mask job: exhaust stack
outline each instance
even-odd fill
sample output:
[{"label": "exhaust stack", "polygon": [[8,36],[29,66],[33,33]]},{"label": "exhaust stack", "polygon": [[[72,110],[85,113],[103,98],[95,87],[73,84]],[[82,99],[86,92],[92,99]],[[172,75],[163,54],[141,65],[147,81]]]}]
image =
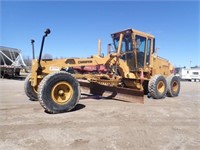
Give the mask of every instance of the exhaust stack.
[{"label": "exhaust stack", "polygon": [[98,42],[98,56],[101,56],[101,39],[99,39]]}]

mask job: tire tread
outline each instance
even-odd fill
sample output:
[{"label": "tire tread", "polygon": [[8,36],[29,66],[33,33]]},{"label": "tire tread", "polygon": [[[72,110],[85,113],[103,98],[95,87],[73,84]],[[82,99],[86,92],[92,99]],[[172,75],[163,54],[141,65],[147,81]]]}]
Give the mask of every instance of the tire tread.
[{"label": "tire tread", "polygon": [[[45,77],[44,78],[40,83],[38,89],[38,99],[41,105],[45,110],[46,112],[54,114],[56,113],[60,113],[64,111],[55,111],[48,108],[45,104],[42,98],[43,96],[43,91],[42,91],[44,87],[48,85],[48,82],[47,81],[54,76],[56,76],[62,74],[67,74],[67,75],[72,77],[74,78],[76,83],[78,86],[78,90],[80,91],[80,89],[80,85],[79,83],[70,73],[62,71],[57,72],[53,73],[52,73],[48,75]],[[74,108],[79,101],[80,96],[80,92],[79,93],[79,94],[75,105],[68,109],[68,111],[69,111]]]},{"label": "tire tread", "polygon": [[27,96],[27,98],[28,96],[31,101],[38,101],[37,95],[38,94],[34,92],[36,91],[34,91],[32,86],[31,85],[30,80],[29,82],[31,75],[30,73],[26,78],[24,82],[24,89],[25,93]]},{"label": "tire tread", "polygon": [[159,99],[164,98],[166,94],[166,89],[165,91],[163,95],[164,96],[159,96],[157,93],[157,84],[156,83],[159,79],[160,78],[162,77],[165,78],[159,74],[158,74],[154,76],[150,79],[148,86],[148,90],[151,96],[155,99]]},{"label": "tire tread", "polygon": [[[168,76],[167,79],[167,94],[165,94],[169,97],[173,97],[178,96],[180,89],[180,80],[177,78],[179,77],[177,77],[172,74],[173,75]],[[179,85],[177,86],[179,86],[178,93],[173,93],[171,88],[171,84],[172,80],[176,80],[177,81]]]}]

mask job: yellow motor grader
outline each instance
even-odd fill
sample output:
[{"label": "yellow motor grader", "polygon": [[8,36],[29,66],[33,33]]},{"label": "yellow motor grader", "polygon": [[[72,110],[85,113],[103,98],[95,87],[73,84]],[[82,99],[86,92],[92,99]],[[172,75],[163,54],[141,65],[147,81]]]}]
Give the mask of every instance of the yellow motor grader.
[{"label": "yellow motor grader", "polygon": [[[87,58],[77,58],[55,59],[56,60],[48,59],[42,59],[42,55],[45,38],[50,34],[50,29],[47,29],[42,39],[41,47],[39,57],[38,59],[33,59],[31,74],[26,78],[24,87],[26,95],[28,96],[30,100],[38,100],[43,108],[50,113],[57,113],[66,112],[72,110],[79,101],[81,93],[80,85],[90,89],[90,94],[103,96],[107,91],[111,93],[106,97],[115,99],[116,96],[121,94],[129,98],[129,101],[144,103],[143,95],[147,94],[155,99],[163,99],[166,95],[170,97],[178,96],[180,89],[180,82],[178,78],[173,75],[173,67],[167,60],[157,56],[155,48],[155,39],[153,35],[132,29],[125,30],[111,34],[113,41],[113,46],[108,45],[108,53],[105,57],[101,55],[101,41],[98,45],[98,54]],[[92,71],[84,71],[77,70],[77,66],[83,70],[89,66],[95,66],[96,69]],[[100,66],[104,66],[105,70],[103,72],[99,70]],[[33,53],[34,55],[34,48],[33,41],[32,39]]]}]

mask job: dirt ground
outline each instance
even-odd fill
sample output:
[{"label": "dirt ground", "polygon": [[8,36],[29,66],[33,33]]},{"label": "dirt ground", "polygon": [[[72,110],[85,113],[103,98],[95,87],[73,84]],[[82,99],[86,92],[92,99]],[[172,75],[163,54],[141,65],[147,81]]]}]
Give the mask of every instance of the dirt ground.
[{"label": "dirt ground", "polygon": [[145,104],[130,103],[112,100],[81,99],[75,110],[71,112],[59,114],[46,114],[43,109],[37,101],[35,102],[29,101],[24,92],[23,86],[24,80],[0,79],[0,149],[4,150],[23,149],[43,149],[92,150],[117,150],[134,149],[138,150],[142,149],[163,150],[172,150],[181,149],[196,150],[200,148],[200,83],[181,82],[181,92],[179,97],[173,98],[166,98],[162,100],[156,100],[145,98]]}]

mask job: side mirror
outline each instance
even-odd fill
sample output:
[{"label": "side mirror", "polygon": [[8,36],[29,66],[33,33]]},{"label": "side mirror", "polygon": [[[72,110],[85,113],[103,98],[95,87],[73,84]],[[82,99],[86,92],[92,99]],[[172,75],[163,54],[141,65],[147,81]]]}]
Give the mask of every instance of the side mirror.
[{"label": "side mirror", "polygon": [[42,39],[41,47],[38,61],[38,66],[37,73],[40,74],[41,74],[42,70],[41,64],[40,63],[42,55],[43,48],[45,39],[46,38],[49,33],[50,35],[50,31],[51,32],[49,28],[48,27],[44,33],[45,33],[45,34]]},{"label": "side mirror", "polygon": [[48,27],[44,33],[45,33],[45,37],[46,36],[51,33],[50,29]]},{"label": "side mirror", "polygon": [[35,58],[35,57],[34,44],[35,40],[31,39],[32,49],[32,56],[34,60]]}]

